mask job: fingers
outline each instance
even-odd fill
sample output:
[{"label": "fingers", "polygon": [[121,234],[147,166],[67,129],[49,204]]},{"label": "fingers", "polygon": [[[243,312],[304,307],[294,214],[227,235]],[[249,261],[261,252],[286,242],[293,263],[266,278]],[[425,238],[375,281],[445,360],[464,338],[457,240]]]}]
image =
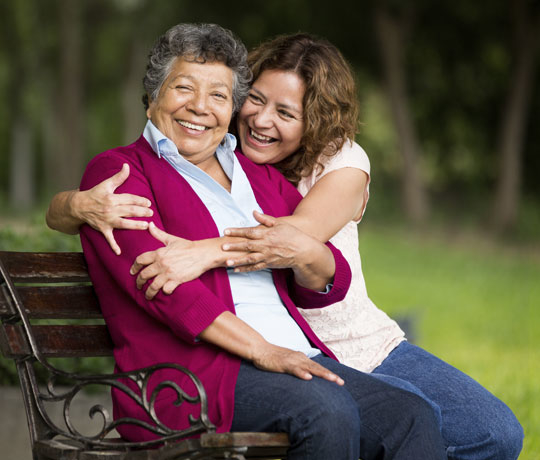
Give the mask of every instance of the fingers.
[{"label": "fingers", "polygon": [[112,191],[113,191],[118,187],[123,184],[126,179],[128,178],[129,174],[129,165],[126,163],[124,163],[120,171],[112,176],[107,180],[111,185],[113,187]]},{"label": "fingers", "polygon": [[256,220],[260,223],[268,227],[272,227],[273,226],[277,223],[277,219],[275,217],[261,213],[257,211],[253,211],[253,215]]},{"label": "fingers", "polygon": [[241,228],[229,228],[224,230],[224,235],[228,236],[241,237],[251,239],[260,239],[264,237],[265,231],[265,227],[243,227]]},{"label": "fingers", "polygon": [[108,243],[113,251],[116,255],[120,255],[121,254],[121,250],[114,237],[113,231],[112,229],[108,229],[103,233]]},{"label": "fingers", "polygon": [[152,222],[150,222],[149,227],[149,231],[152,236],[160,241],[166,245],[173,239],[174,239],[174,236],[169,234],[166,232],[160,229]]},{"label": "fingers", "polygon": [[130,275],[134,275],[140,271],[144,267],[154,262],[155,258],[155,251],[149,251],[139,255],[135,260],[130,269]]},{"label": "fingers", "polygon": [[310,373],[313,375],[335,383],[341,386],[344,385],[344,380],[336,374],[332,372],[323,366],[319,364],[312,360],[310,360],[313,366],[310,370]]},{"label": "fingers", "polygon": [[[154,214],[151,208],[150,210],[151,202],[147,198],[131,194],[126,193],[122,194],[115,194],[110,198],[114,199],[117,206],[125,206],[125,216],[150,216]],[[138,213],[144,212],[143,211],[147,214],[139,215]],[[143,208],[145,209],[138,209]]]}]

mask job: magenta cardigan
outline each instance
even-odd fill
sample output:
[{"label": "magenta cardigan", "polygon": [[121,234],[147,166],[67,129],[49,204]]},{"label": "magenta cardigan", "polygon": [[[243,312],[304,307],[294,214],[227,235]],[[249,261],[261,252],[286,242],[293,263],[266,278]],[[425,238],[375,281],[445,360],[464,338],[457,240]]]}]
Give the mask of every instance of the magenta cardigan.
[{"label": "magenta cardigan", "polygon": [[[115,230],[115,237],[122,249],[122,255],[116,256],[100,233],[86,225],[81,228],[82,246],[99,301],[113,341],[116,371],[120,372],[164,362],[178,363],[192,370],[201,380],[208,395],[210,418],[220,432],[229,431],[233,417],[235,384],[240,364],[239,358],[218,347],[195,338],[224,311],[235,312],[226,268],[212,269],[195,280],[182,284],[170,296],[160,292],[151,302],[145,299],[143,290],[138,290],[129,269],[136,257],[142,253],[163,246],[146,231]],[[164,159],[159,159],[142,135],[135,143],[107,151],[95,157],[86,168],[81,184],[81,190],[89,189],[120,170],[124,162],[130,164],[130,176],[116,192],[135,194],[146,197],[152,202],[153,217],[148,219],[167,232],[191,240],[218,237],[218,231],[207,209],[186,181]],[[273,278],[279,294],[287,309],[314,346],[335,359],[334,355],[317,337],[299,313],[295,305],[304,308],[322,307],[343,299],[350,284],[351,273],[347,263],[339,251],[329,244],[336,260],[336,270],[333,288],[325,295],[303,288],[295,283],[292,270],[273,270]],[[291,214],[302,197],[296,190],[274,167],[255,164],[236,151],[241,166],[246,173],[259,204],[264,212],[277,217]],[[161,420],[170,427],[184,428],[188,426],[187,414],[195,413],[192,406],[182,405],[179,409],[172,405],[175,396],[171,390],[162,390],[156,401],[156,411]],[[113,390],[114,418],[126,416],[147,419],[137,406],[121,392]],[[137,441],[152,439],[156,436],[141,428],[125,426],[119,430],[126,439]],[[150,386],[149,391],[163,378],[172,380],[192,391],[193,387],[177,374],[170,371],[161,373]]]}]

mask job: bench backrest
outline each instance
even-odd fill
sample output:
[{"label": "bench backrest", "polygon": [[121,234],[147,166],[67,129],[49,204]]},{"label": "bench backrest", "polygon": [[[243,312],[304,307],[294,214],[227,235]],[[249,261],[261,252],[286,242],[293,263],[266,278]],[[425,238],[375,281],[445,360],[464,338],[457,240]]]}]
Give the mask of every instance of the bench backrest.
[{"label": "bench backrest", "polygon": [[[89,278],[85,261],[82,253],[36,253],[2,252],[0,258],[3,279],[9,277],[16,288],[16,292],[9,292],[9,286],[4,285],[0,294],[0,318],[3,324],[0,336],[0,345],[4,356],[17,360],[34,355],[34,351],[21,321],[20,309],[24,310],[30,322],[46,319],[46,324],[42,321],[32,325],[32,330],[39,352],[45,357],[71,357],[104,356],[112,355],[112,343],[106,326],[100,323],[103,319],[99,305]],[[92,320],[90,325],[80,321],[75,324],[66,324],[66,320]]]},{"label": "bench backrest", "polygon": [[[87,446],[110,447],[143,447],[165,441],[173,441],[196,433],[213,432],[215,428],[208,418],[206,395],[198,378],[188,370],[177,364],[165,363],[116,375],[106,374],[82,375],[61,370],[50,364],[48,358],[71,358],[112,356],[113,344],[102,316],[98,301],[90,281],[83,253],[44,253],[0,252],[0,348],[4,356],[15,360],[23,395],[32,444],[61,435]],[[113,421],[108,412],[101,407],[90,408],[90,416],[99,411],[105,420],[100,433],[86,436],[80,433],[71,425],[70,410],[72,400],[82,389],[91,385],[109,387],[113,386],[134,399],[152,421],[150,430],[159,436],[157,440],[138,443],[111,441],[107,438],[119,423],[137,424],[148,429],[144,422],[126,417],[120,420]],[[191,421],[189,429],[177,430],[164,426],[156,417],[153,400],[145,393],[134,394],[132,388],[144,389],[151,377],[165,369],[188,375],[198,392],[196,396],[188,398],[174,382],[164,381],[159,385],[175,390],[182,403],[200,405],[200,417]],[[49,418],[47,403],[59,401],[64,404],[64,426],[60,426]],[[45,371],[47,388],[43,391],[38,381],[36,367]],[[64,385],[62,379],[70,381],[71,390],[58,389],[59,380]]]}]

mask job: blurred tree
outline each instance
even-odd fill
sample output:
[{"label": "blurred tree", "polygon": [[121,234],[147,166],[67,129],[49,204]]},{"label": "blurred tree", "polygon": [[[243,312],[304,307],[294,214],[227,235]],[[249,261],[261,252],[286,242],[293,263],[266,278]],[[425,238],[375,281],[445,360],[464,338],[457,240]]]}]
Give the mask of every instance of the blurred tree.
[{"label": "blurred tree", "polygon": [[428,216],[428,203],[427,194],[422,177],[420,144],[418,138],[407,87],[406,46],[413,22],[414,4],[409,2],[400,6],[390,5],[385,1],[376,2],[374,23],[379,41],[381,58],[386,89],[398,139],[399,147],[402,157],[402,172],[401,183],[403,204],[407,218],[414,224],[421,224],[425,222]]},{"label": "blurred tree", "polygon": [[508,230],[516,225],[520,201],[523,166],[522,162],[525,137],[525,132],[533,88],[534,77],[536,73],[538,61],[538,50],[540,38],[540,13],[537,3],[529,0],[509,0],[508,5],[511,11],[513,40],[511,50],[512,71],[508,83],[507,93],[501,116],[497,148],[499,164],[496,187],[492,207],[492,224],[497,232]]},{"label": "blurred tree", "polygon": [[8,122],[10,127],[9,167],[9,183],[8,198],[10,206],[14,209],[27,210],[35,203],[35,166],[36,162],[34,122],[37,118],[36,96],[40,53],[40,47],[36,46],[34,34],[38,24],[37,12],[33,8],[33,2],[29,0],[23,0],[19,2],[12,2],[7,6],[9,16],[13,21],[6,21],[4,32],[9,43],[21,45],[8,47],[8,55],[11,68],[9,84],[11,90],[8,95],[10,109]]},{"label": "blurred tree", "polygon": [[77,184],[82,173],[85,162],[84,133],[85,108],[84,101],[84,76],[83,67],[86,57],[82,52],[83,20],[85,16],[86,1],[60,0],[57,4],[57,11],[60,35],[59,46],[60,63],[56,102],[58,126],[56,147],[53,151],[53,156],[51,160],[56,172],[54,174],[57,190],[62,190],[72,188]]}]

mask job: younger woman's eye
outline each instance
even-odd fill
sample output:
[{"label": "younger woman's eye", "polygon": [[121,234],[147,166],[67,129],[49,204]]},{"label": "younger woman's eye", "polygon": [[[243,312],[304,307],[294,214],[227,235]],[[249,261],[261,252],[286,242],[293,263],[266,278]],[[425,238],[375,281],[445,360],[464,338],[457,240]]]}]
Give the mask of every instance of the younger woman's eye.
[{"label": "younger woman's eye", "polygon": [[248,96],[253,102],[257,103],[261,103],[263,102],[261,98],[255,94],[251,93],[250,92]]}]

